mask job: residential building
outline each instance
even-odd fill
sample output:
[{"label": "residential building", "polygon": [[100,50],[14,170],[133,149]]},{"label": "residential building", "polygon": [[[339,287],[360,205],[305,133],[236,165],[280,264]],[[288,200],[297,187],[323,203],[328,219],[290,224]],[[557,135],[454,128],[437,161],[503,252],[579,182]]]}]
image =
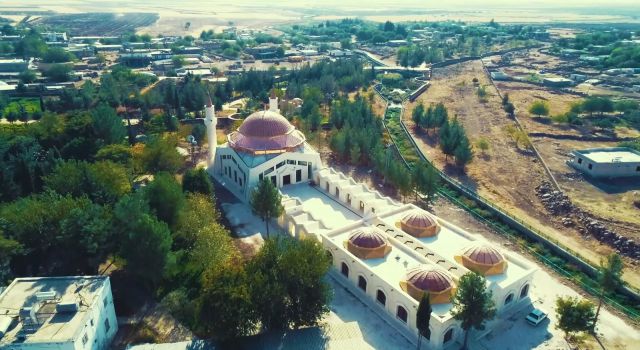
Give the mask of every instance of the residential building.
[{"label": "residential building", "polygon": [[79,350],[84,349],[107,350],[118,329],[109,277],[105,276],[70,276],[68,277],[48,277],[16,278],[0,295],[0,349],[7,350]]},{"label": "residential building", "polygon": [[598,178],[611,178],[640,176],[640,152],[626,147],[613,147],[609,148],[596,148],[573,151],[571,157],[567,162],[570,166],[591,177]]}]

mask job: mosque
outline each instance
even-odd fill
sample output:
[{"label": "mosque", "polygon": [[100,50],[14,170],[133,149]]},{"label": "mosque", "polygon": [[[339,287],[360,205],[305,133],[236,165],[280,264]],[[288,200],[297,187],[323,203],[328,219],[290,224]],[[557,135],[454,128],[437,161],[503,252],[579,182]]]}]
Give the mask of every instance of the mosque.
[{"label": "mosque", "polygon": [[[470,270],[484,275],[498,311],[495,319],[487,324],[487,331],[502,318],[507,318],[530,303],[529,290],[536,269],[535,265],[513,252],[508,251],[433,215],[412,204],[399,203],[339,172],[322,164],[319,154],[307,143],[304,135],[279,113],[277,99],[272,93],[268,110],[255,112],[246,118],[238,130],[228,135],[225,143],[218,145],[215,132],[216,120],[214,109],[210,102],[205,106],[208,141],[210,146],[208,172],[243,202],[248,203],[252,189],[264,178],[271,180],[282,191],[284,214],[276,220],[281,229],[296,238],[311,237],[319,240],[332,260],[332,273],[337,281],[350,290],[390,325],[413,341],[417,341],[416,315],[419,301],[425,293],[429,294],[433,310],[426,339],[430,349],[444,349],[458,347],[464,335],[459,322],[453,319],[451,298],[455,294],[457,281]],[[482,334],[472,333],[472,339]]]}]

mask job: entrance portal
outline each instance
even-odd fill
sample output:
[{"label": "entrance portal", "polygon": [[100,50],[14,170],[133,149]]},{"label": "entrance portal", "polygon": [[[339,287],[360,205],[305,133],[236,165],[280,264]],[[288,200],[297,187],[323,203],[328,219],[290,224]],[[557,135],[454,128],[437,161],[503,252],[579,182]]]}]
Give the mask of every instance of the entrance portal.
[{"label": "entrance portal", "polygon": [[287,175],[283,176],[283,186],[286,185],[292,184],[291,183],[291,177],[290,175]]}]

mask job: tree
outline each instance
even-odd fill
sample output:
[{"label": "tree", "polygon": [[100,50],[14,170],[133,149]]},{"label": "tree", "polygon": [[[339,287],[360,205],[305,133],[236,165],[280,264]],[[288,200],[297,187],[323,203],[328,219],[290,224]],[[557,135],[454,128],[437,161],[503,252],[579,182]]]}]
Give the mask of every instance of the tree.
[{"label": "tree", "polygon": [[473,151],[466,135],[463,135],[460,140],[454,151],[454,155],[457,165],[460,166],[464,170],[465,166],[473,159]]},{"label": "tree", "polygon": [[133,155],[130,147],[124,144],[109,144],[99,149],[95,156],[96,160],[101,161],[111,161],[123,165],[128,168],[131,168]]},{"label": "tree", "polygon": [[556,327],[564,332],[566,338],[572,333],[592,330],[594,317],[594,305],[589,301],[584,299],[580,300],[578,298],[568,297],[559,297],[556,301],[556,312],[558,316]]},{"label": "tree", "polygon": [[157,136],[152,138],[145,146],[140,158],[140,162],[142,166],[147,172],[152,173],[163,171],[171,173],[175,173],[184,162],[183,157],[176,151],[176,141]]},{"label": "tree", "polygon": [[60,63],[56,63],[51,65],[45,72],[44,70],[44,75],[50,79],[55,82],[65,82],[69,80],[72,69],[71,65],[67,64]]},{"label": "tree", "polygon": [[180,55],[176,55],[172,57],[172,62],[174,69],[176,68],[180,68],[185,64],[185,60],[184,56]]},{"label": "tree", "polygon": [[280,216],[284,209],[281,203],[282,197],[279,191],[273,183],[267,178],[263,178],[253,191],[251,198],[251,204],[253,212],[257,215],[260,216],[265,223],[266,227],[266,236],[269,237],[269,222],[272,218],[276,218]]},{"label": "tree", "polygon": [[461,328],[465,331],[465,335],[463,345],[463,349],[467,349],[469,331],[473,328],[478,329],[484,329],[484,322],[493,319],[496,313],[495,305],[492,299],[492,295],[491,291],[487,289],[485,278],[481,275],[474,272],[470,272],[463,275],[460,279],[458,284],[458,288],[452,301],[453,305],[452,315],[457,320],[461,322]]},{"label": "tree", "polygon": [[198,143],[200,145],[202,145],[206,135],[206,129],[204,125],[200,124],[196,124],[192,129],[191,134],[195,139]]},{"label": "tree", "polygon": [[144,194],[149,206],[159,219],[163,221],[172,227],[177,223],[180,212],[184,206],[185,198],[180,186],[170,173],[162,172],[155,175],[154,179],[150,184],[145,187]]},{"label": "tree", "polygon": [[44,53],[43,62],[48,63],[62,63],[71,61],[75,57],[71,53],[67,51],[60,47],[54,47],[47,49],[45,55]]},{"label": "tree", "polygon": [[123,197],[116,205],[114,209],[114,215],[120,231],[119,235],[121,240],[120,254],[127,262],[126,267],[127,271],[137,276],[142,280],[151,285],[156,285],[164,275],[167,268],[171,262],[170,249],[172,244],[171,233],[166,223],[160,221],[149,213],[148,206],[142,197],[134,194]]},{"label": "tree", "polygon": [[252,302],[255,306],[262,327],[268,330],[285,330],[291,328],[315,326],[328,311],[328,304],[331,298],[331,291],[324,279],[331,265],[330,260],[317,240],[313,239],[296,239],[286,236],[267,239],[259,252],[250,262],[247,269],[251,286]]},{"label": "tree", "polygon": [[208,336],[214,337],[224,341],[241,336],[249,335],[257,325],[257,316],[251,293],[252,284],[242,264],[230,263],[222,268],[208,270],[204,273],[202,290],[197,303],[197,314],[198,324]]},{"label": "tree", "polygon": [[70,195],[74,197],[79,197],[86,196],[95,202],[100,204],[115,203],[123,196],[131,191],[131,185],[129,180],[129,176],[123,165],[107,161],[99,161],[94,163],[90,163],[79,161],[70,160],[58,163],[52,172],[44,177],[44,183],[46,188],[62,195]]},{"label": "tree", "polygon": [[115,110],[111,107],[105,104],[100,104],[99,106],[92,110],[91,115],[92,124],[95,136],[105,144],[111,144],[122,143],[127,133],[126,129],[121,118],[117,115]]},{"label": "tree", "polygon": [[420,163],[415,165],[412,171],[411,178],[412,176],[412,182],[416,192],[416,196],[419,193],[427,197],[428,202],[437,191],[438,179],[439,178],[437,172],[434,167],[430,164],[424,163]]},{"label": "tree", "polygon": [[604,297],[607,292],[613,292],[621,286],[623,285],[622,277],[623,263],[621,258],[617,253],[613,253],[601,260],[598,270],[598,281],[600,289],[599,300],[596,312],[593,321],[593,330],[595,328],[598,318]]},{"label": "tree", "polygon": [[203,167],[198,169],[190,169],[185,173],[183,178],[182,187],[184,192],[199,193],[209,196],[213,196],[213,185],[209,176]]},{"label": "tree", "polygon": [[424,105],[420,102],[412,112],[412,120],[414,123],[414,128],[417,130],[423,123],[424,118],[425,120],[425,112]]},{"label": "tree", "polygon": [[504,110],[509,116],[513,117],[515,113],[515,107],[512,102],[508,102],[508,103],[504,105]]},{"label": "tree", "polygon": [[428,293],[423,293],[422,297],[420,301],[416,315],[416,326],[419,332],[419,336],[417,348],[419,350],[421,346],[421,341],[423,337],[430,339],[430,331],[429,327],[432,310]]},{"label": "tree", "polygon": [[535,101],[530,105],[529,110],[530,113],[539,116],[537,117],[546,116],[549,114],[549,106],[547,102],[543,101]]},{"label": "tree", "polygon": [[29,84],[35,82],[37,79],[36,73],[32,70],[27,69],[19,74],[18,78],[19,78],[21,82],[25,84]]},{"label": "tree", "polygon": [[510,103],[509,94],[507,93],[505,93],[502,98],[502,105],[505,106],[509,103]]},{"label": "tree", "polygon": [[476,142],[476,147],[481,150],[481,151],[484,155],[489,149],[490,147],[490,144],[487,138],[483,137],[480,137]]}]

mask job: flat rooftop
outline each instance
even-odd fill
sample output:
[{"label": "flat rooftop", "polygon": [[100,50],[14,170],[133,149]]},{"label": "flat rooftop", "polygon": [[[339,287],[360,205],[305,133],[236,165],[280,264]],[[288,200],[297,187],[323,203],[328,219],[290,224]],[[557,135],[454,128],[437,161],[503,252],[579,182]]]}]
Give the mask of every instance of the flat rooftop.
[{"label": "flat rooftop", "polygon": [[320,229],[316,231],[317,235],[331,230],[350,225],[362,219],[362,217],[336,200],[317,188],[306,183],[299,183],[301,184],[289,185],[281,188],[282,193],[300,201],[302,211],[313,217],[308,220],[320,221],[326,229]]},{"label": "flat rooftop", "polygon": [[615,147],[611,148],[597,148],[575,151],[575,153],[579,154],[597,163],[617,163],[621,162],[628,163],[640,163],[640,152],[638,152],[629,148],[619,147]]},{"label": "flat rooftop", "polygon": [[[103,289],[108,282],[108,276],[73,276],[71,277],[48,277],[18,278],[13,281],[0,296],[0,317],[7,316],[17,319],[21,308],[28,307],[40,306],[36,314],[39,325],[33,330],[26,333],[26,341],[19,340],[18,336],[26,330],[22,321],[13,323],[17,326],[9,329],[0,342],[0,349],[5,345],[16,342],[27,343],[38,343],[65,342],[75,338],[77,333],[82,330],[86,322],[85,318],[90,311],[95,299],[101,295]],[[77,302],[79,307],[77,312],[61,313],[56,313],[56,301],[65,302]],[[55,291],[55,299],[43,302],[37,300],[36,293]]]},{"label": "flat rooftop", "polygon": [[[438,260],[430,262],[458,277],[469,271],[455,260],[454,256],[459,254],[463,249],[477,242],[485,242],[485,240],[456,227],[446,221],[436,218],[441,227],[440,231],[436,236],[432,237],[417,238],[409,236],[415,241],[419,242],[416,246],[422,245],[428,251],[433,251],[436,255],[436,259],[442,260],[438,256],[445,260],[437,264]],[[492,242],[486,242],[497,247],[504,255],[508,265],[506,271],[502,274],[486,276],[487,281],[500,287],[505,288],[515,281],[523,277],[530,272],[528,268],[511,258],[508,251]],[[381,218],[389,226],[395,227],[396,223],[400,221],[407,212],[406,210]],[[402,233],[402,229],[396,228],[396,231]]]}]

